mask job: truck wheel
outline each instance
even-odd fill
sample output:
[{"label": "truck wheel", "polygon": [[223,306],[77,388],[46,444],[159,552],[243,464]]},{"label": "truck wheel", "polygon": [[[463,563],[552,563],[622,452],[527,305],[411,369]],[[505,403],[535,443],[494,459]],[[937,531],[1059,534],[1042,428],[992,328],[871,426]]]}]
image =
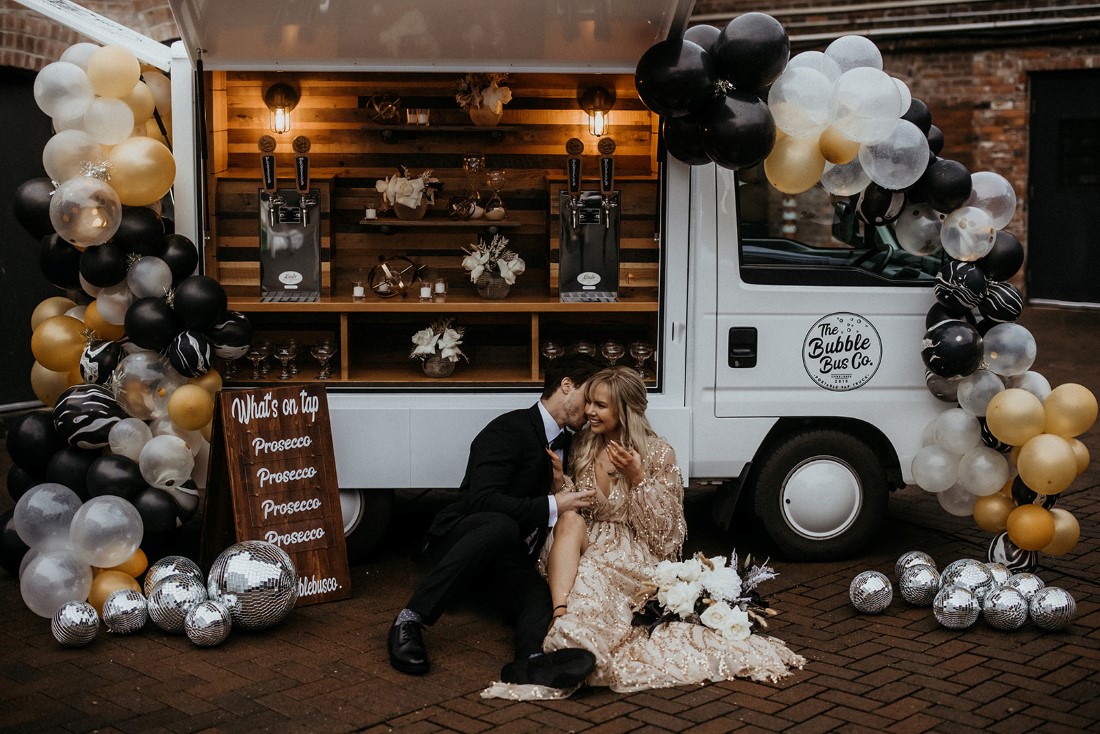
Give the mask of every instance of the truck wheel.
[{"label": "truck wheel", "polygon": [[754,498],[756,513],[772,541],[792,559],[811,561],[831,560],[850,556],[862,549],[879,529],[886,515],[888,488],[885,471],[879,458],[867,444],[850,434],[831,430],[814,430],[788,437],[772,448],[760,464],[754,485]]},{"label": "truck wheel", "polygon": [[390,489],[340,489],[340,498],[346,546],[349,563],[353,564],[363,561],[378,545],[384,539],[392,514],[394,502],[394,491]]}]

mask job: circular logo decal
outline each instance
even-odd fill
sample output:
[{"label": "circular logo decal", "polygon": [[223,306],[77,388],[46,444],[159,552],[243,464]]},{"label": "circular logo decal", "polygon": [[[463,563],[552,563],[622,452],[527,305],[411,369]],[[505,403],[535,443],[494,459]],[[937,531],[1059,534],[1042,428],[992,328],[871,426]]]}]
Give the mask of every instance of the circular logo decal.
[{"label": "circular logo decal", "polygon": [[590,271],[580,273],[577,277],[577,282],[583,286],[596,286],[602,279],[598,273]]},{"label": "circular logo decal", "polygon": [[304,276],[300,273],[296,271],[285,271],[280,273],[278,277],[279,281],[288,286],[293,286],[299,284],[304,280]]},{"label": "circular logo decal", "polygon": [[814,382],[825,389],[836,391],[849,391],[863,386],[873,377],[879,366],[882,354],[881,338],[871,323],[860,315],[840,311],[821,318],[814,324],[806,335],[803,347],[803,362],[807,373]]}]

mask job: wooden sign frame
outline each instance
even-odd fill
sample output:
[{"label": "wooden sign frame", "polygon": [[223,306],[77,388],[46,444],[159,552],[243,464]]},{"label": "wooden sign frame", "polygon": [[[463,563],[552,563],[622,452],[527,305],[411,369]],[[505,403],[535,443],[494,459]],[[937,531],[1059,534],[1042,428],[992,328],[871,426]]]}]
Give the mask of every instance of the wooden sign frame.
[{"label": "wooden sign frame", "polygon": [[279,546],[289,554],[296,565],[299,581],[299,606],[351,597],[351,586],[326,392],[316,385],[300,384],[289,386],[220,391],[211,439],[211,457],[200,562],[208,569],[218,553],[239,540],[263,540]]}]

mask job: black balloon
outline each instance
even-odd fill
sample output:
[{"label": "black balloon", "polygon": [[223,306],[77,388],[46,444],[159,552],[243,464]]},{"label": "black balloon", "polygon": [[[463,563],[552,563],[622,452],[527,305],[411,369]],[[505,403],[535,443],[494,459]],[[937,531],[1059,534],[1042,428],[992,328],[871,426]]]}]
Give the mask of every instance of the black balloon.
[{"label": "black balloon", "polygon": [[703,124],[703,144],[708,157],[718,165],[735,170],[754,166],[763,161],[771,151],[776,139],[776,129],[773,117],[766,104],[752,93],[734,90],[715,102],[699,113]]},{"label": "black balloon", "polygon": [[971,311],[950,308],[936,301],[929,309],[926,315],[925,324],[926,329],[946,320],[964,320],[974,326],[974,317]]},{"label": "black balloon", "polygon": [[32,487],[45,481],[44,476],[37,476],[28,472],[24,469],[13,463],[9,468],[6,479],[7,490],[12,499],[16,501]]},{"label": "black balloon", "polygon": [[198,377],[207,373],[212,366],[213,350],[211,343],[203,333],[191,330],[186,330],[176,335],[166,349],[167,357],[175,370],[186,377]]},{"label": "black balloon", "polygon": [[125,314],[125,330],[130,341],[140,347],[160,352],[166,348],[174,337],[182,328],[174,310],[161,297],[146,297],[137,300],[130,305]]},{"label": "black balloon", "polygon": [[122,356],[122,345],[117,342],[106,340],[93,340],[85,348],[81,355],[79,363],[79,369],[81,376],[85,383],[94,384],[104,384],[111,376]]},{"label": "black balloon", "polygon": [[160,535],[174,528],[176,524],[178,509],[176,503],[168,492],[152,487],[146,486],[135,494],[131,502],[137,510],[143,522],[143,537],[147,539]]},{"label": "black balloon", "polygon": [[702,126],[695,115],[690,114],[685,116],[672,118],[663,118],[665,138],[665,143],[669,153],[677,159],[690,165],[703,165],[711,162],[703,144]]},{"label": "black balloon", "polygon": [[107,455],[99,458],[90,466],[87,472],[86,484],[89,495],[93,497],[107,495],[114,495],[132,501],[147,485],[136,462],[126,456],[118,455]]},{"label": "black balloon", "polygon": [[939,159],[929,165],[922,176],[926,184],[929,204],[939,212],[949,213],[962,206],[970,196],[972,189],[972,178],[968,169],[961,163],[947,159]]},{"label": "black balloon", "polygon": [[157,255],[162,248],[165,231],[161,216],[148,206],[123,206],[119,227],[112,239],[112,241],[126,251],[143,255]]},{"label": "black balloon", "polygon": [[1020,506],[1033,503],[1039,494],[1025,484],[1021,477],[1018,474],[1014,479],[1011,487],[1012,499]]},{"label": "black balloon", "polygon": [[929,370],[942,377],[949,377],[972,374],[980,365],[983,354],[983,341],[976,328],[963,321],[943,321],[929,329],[923,337],[921,355],[925,365]]},{"label": "black balloon", "polygon": [[998,325],[998,322],[983,317],[978,319],[975,323],[975,326],[980,334],[984,337],[989,330]]},{"label": "black balloon", "polygon": [[983,257],[977,260],[976,263],[989,279],[1003,281],[1008,280],[1018,272],[1024,261],[1025,254],[1023,247],[1017,238],[1009,232],[1002,230],[997,232],[994,244],[990,251]]},{"label": "black balloon", "polygon": [[932,117],[929,109],[923,101],[917,98],[912,98],[908,110],[901,117],[917,126],[923,133],[928,134],[932,126]]},{"label": "black balloon", "polygon": [[241,358],[248,352],[251,342],[253,331],[250,321],[243,313],[235,311],[226,311],[206,333],[214,349],[216,355],[223,359],[232,360]]},{"label": "black balloon", "polygon": [[11,460],[31,475],[44,476],[50,458],[66,444],[54,427],[52,412],[38,410],[28,412],[18,418],[10,428],[6,440],[6,449]]},{"label": "black balloon", "polygon": [[635,74],[635,84],[641,100],[650,110],[662,116],[671,117],[686,115],[701,101],[713,96],[716,77],[714,64],[710,54],[697,44],[690,41],[669,39],[653,45],[640,57]]},{"label": "black balloon", "polygon": [[38,239],[54,232],[49,212],[51,197],[55,189],[51,180],[46,177],[30,179],[19,185],[15,190],[12,204],[13,212],[18,223],[34,237]]},{"label": "black balloon", "polygon": [[968,310],[976,307],[984,294],[987,284],[987,277],[975,264],[949,259],[937,273],[934,294],[939,302],[950,309],[957,310]]},{"label": "black balloon", "polygon": [[97,450],[89,450],[71,447],[65,447],[58,451],[51,459],[47,467],[46,476],[46,481],[61,484],[72,490],[83,500],[87,500],[89,496],[86,481],[88,469],[101,456],[101,452]]},{"label": "black balloon", "polygon": [[42,237],[39,253],[39,268],[49,282],[61,288],[74,290],[80,287],[79,277],[80,273],[79,266],[82,254],[78,249],[55,233]]},{"label": "black balloon", "polygon": [[905,203],[905,194],[900,191],[889,190],[871,181],[857,197],[855,207],[857,216],[865,223],[876,225],[886,224],[895,221],[900,215]]},{"label": "black balloon", "polygon": [[685,31],[683,36],[684,40],[693,42],[709,52],[715,43],[721,35],[721,30],[714,26],[707,24],[701,24],[690,27]]},{"label": "black balloon", "polygon": [[87,247],[82,254],[80,260],[80,273],[87,282],[95,286],[104,287],[114,286],[126,277],[128,266],[125,250],[113,242],[108,242],[100,245]]},{"label": "black balloon", "polygon": [[987,282],[987,287],[982,299],[978,305],[979,312],[986,318],[995,323],[1015,322],[1023,311],[1023,300],[1019,291],[1009,283],[991,280]]},{"label": "black balloon", "polygon": [[13,575],[17,574],[22,561],[29,548],[16,531],[14,521],[14,507],[0,515],[0,566]]},{"label": "black balloon", "polygon": [[211,328],[226,310],[227,298],[224,289],[218,281],[207,276],[191,276],[175,287],[173,303],[177,318],[186,328],[201,331]]},{"label": "black balloon", "polygon": [[744,14],[730,21],[713,44],[712,51],[719,76],[744,90],[760,90],[772,83],[782,72],[790,58],[790,42],[786,31],[780,22],[767,14],[754,12]]},{"label": "black balloon", "polygon": [[119,404],[111,391],[101,385],[89,384],[81,384],[70,387],[60,394],[53,412],[53,423],[58,435],[71,446],[86,449],[102,448],[108,445],[109,432],[117,422],[129,417]]},{"label": "black balloon", "polygon": [[157,254],[169,267],[172,274],[173,284],[177,285],[194,273],[199,261],[197,249],[192,241],[183,235],[169,234],[163,238],[161,249]]},{"label": "black balloon", "polygon": [[939,155],[943,148],[945,143],[944,136],[940,128],[935,125],[931,125],[929,129],[926,133],[930,151],[932,155]]}]

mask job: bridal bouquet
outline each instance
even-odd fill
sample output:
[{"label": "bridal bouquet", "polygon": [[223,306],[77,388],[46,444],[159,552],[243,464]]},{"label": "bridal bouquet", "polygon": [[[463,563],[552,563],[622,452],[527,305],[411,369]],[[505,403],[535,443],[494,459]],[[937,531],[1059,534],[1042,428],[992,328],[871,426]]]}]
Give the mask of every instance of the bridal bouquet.
[{"label": "bridal bouquet", "polygon": [[434,197],[436,188],[439,184],[439,180],[431,175],[432,171],[426,171],[417,176],[411,176],[405,166],[400,165],[397,173],[376,182],[376,190],[382,194],[382,199],[387,207],[393,207],[396,203],[414,209],[420,206],[422,200],[426,198],[429,204],[434,204]]},{"label": "bridal bouquet", "polygon": [[476,283],[479,277],[486,272],[499,274],[509,286],[514,284],[517,276],[525,271],[525,262],[518,254],[507,248],[509,240],[498,234],[493,237],[490,243],[486,245],[480,238],[476,245],[472,245],[470,249],[462,248],[465,255],[462,262],[463,267],[470,272],[472,282]]},{"label": "bridal bouquet", "polygon": [[739,574],[737,555],[735,550],[728,560],[723,557],[708,558],[700,553],[682,562],[661,561],[653,571],[654,593],[634,615],[633,624],[647,626],[650,633],[660,625],[670,621],[697,623],[716,630],[728,641],[746,640],[755,629],[767,627],[766,618],[776,614],[756,590],[758,585],[777,576],[777,572],[765,563],[751,566],[751,556],[745,559],[745,576]]},{"label": "bridal bouquet", "polygon": [[430,326],[415,333],[412,338],[414,347],[410,354],[410,358],[424,360],[436,355],[445,360],[456,363],[460,357],[469,360],[460,348],[464,331],[463,329],[453,327],[453,319],[447,318],[435,321]]}]

